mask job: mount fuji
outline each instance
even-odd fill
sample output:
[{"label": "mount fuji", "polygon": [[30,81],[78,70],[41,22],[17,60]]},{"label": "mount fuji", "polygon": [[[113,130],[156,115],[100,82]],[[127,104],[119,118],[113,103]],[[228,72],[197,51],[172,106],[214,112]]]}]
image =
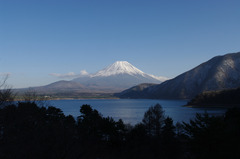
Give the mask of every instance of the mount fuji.
[{"label": "mount fuji", "polygon": [[[32,90],[39,94],[44,95],[50,95],[60,97],[87,97],[91,96],[98,97],[105,93],[110,94],[122,91],[129,88],[142,83],[150,83],[159,84],[168,79],[165,77],[157,77],[153,75],[147,74],[132,65],[126,61],[117,61],[111,65],[95,73],[91,74],[84,74],[79,77],[69,81],[63,80],[52,83],[44,86],[36,87],[31,87],[31,91]],[[27,90],[27,89],[18,90],[19,92],[23,92]]]},{"label": "mount fuji", "polygon": [[168,79],[165,77],[158,77],[153,75],[147,74],[137,68],[126,61],[116,61],[116,62],[109,66],[93,74],[91,74],[77,78],[73,79],[72,81],[80,83],[85,86],[91,88],[98,88],[108,90],[116,91],[120,91],[142,83],[156,83],[158,84]]}]

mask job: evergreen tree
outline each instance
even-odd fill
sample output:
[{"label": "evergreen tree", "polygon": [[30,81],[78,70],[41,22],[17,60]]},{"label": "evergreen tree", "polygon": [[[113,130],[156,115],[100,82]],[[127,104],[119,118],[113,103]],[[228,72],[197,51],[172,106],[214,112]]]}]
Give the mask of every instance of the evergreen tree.
[{"label": "evergreen tree", "polygon": [[146,127],[148,135],[156,136],[160,136],[161,130],[164,122],[165,116],[164,117],[164,112],[161,105],[159,104],[154,105],[156,106],[152,106],[145,112],[144,117],[142,121],[143,123]]}]

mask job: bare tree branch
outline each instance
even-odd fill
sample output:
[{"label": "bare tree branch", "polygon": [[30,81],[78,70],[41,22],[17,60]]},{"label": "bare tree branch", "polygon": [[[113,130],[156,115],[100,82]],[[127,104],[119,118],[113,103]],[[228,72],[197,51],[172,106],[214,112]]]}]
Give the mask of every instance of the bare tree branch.
[{"label": "bare tree branch", "polygon": [[1,83],[0,81],[0,89],[4,86],[6,86],[6,82],[9,76],[8,74],[4,77],[3,78]]},{"label": "bare tree branch", "polygon": [[10,75],[6,75],[0,83],[0,107],[2,107],[10,104],[14,101],[16,94],[14,94],[10,86],[7,85],[6,82],[9,76]]},{"label": "bare tree branch", "polygon": [[39,96],[35,90],[31,89],[30,89],[26,91],[23,96],[23,101],[28,102],[32,102],[37,104],[38,106],[43,107],[47,106],[49,105],[48,100],[48,98],[43,96]]}]

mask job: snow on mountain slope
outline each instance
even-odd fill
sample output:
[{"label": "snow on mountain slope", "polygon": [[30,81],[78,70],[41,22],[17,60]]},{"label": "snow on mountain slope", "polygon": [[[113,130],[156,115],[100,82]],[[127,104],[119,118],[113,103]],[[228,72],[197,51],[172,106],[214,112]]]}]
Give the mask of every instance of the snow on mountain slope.
[{"label": "snow on mountain slope", "polygon": [[149,76],[163,82],[167,80],[169,80],[169,78],[161,76],[156,76],[149,74],[148,73]]},{"label": "snow on mountain slope", "polygon": [[123,74],[128,74],[134,76],[141,76],[149,78],[154,78],[152,79],[159,80],[161,83],[169,78],[163,77],[158,77],[153,75],[147,74],[137,68],[129,63],[130,62],[124,61],[116,61],[116,62],[109,66],[101,70],[94,74],[90,75],[90,77],[100,77],[100,76],[104,77],[116,75]]},{"label": "snow on mountain slope", "polygon": [[118,88],[118,90],[122,90],[143,83],[154,83],[158,84],[166,80],[168,78],[164,77],[155,77],[157,76],[147,74],[132,65],[126,61],[117,61],[111,65],[101,70],[94,74],[90,74],[87,76],[74,79],[72,80],[82,84],[89,87],[93,86],[97,87]]},{"label": "snow on mountain slope", "polygon": [[109,76],[114,75],[127,73],[126,74],[134,75],[138,74],[144,76],[145,74],[145,73],[135,67],[126,61],[118,61],[109,66],[104,69],[103,69],[99,71],[95,74],[92,75],[92,77],[101,76]]}]

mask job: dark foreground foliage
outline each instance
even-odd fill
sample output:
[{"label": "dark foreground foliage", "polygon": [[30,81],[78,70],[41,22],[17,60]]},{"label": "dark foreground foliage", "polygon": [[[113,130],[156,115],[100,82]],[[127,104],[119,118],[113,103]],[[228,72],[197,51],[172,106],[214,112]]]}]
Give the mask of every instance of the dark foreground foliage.
[{"label": "dark foreground foliage", "polygon": [[148,158],[155,159],[161,158],[166,159],[186,159],[191,158],[195,159],[210,158],[234,159],[240,158],[240,111],[237,109],[232,109],[226,112],[225,116],[213,117],[206,114],[203,115],[197,114],[195,119],[187,123],[173,125],[173,120],[169,117],[165,117],[162,107],[158,104],[150,108],[144,115],[143,122],[133,126],[124,124],[122,120],[115,121],[110,117],[103,117],[97,110],[93,109],[88,105],[81,106],[80,111],[81,115],[76,120],[71,116],[65,116],[60,109],[53,107],[39,107],[33,102],[23,103],[25,102],[14,105],[10,105],[0,110],[0,158],[7,159],[43,159],[82,159],[80,158],[89,159],[135,159],[144,159]]}]

